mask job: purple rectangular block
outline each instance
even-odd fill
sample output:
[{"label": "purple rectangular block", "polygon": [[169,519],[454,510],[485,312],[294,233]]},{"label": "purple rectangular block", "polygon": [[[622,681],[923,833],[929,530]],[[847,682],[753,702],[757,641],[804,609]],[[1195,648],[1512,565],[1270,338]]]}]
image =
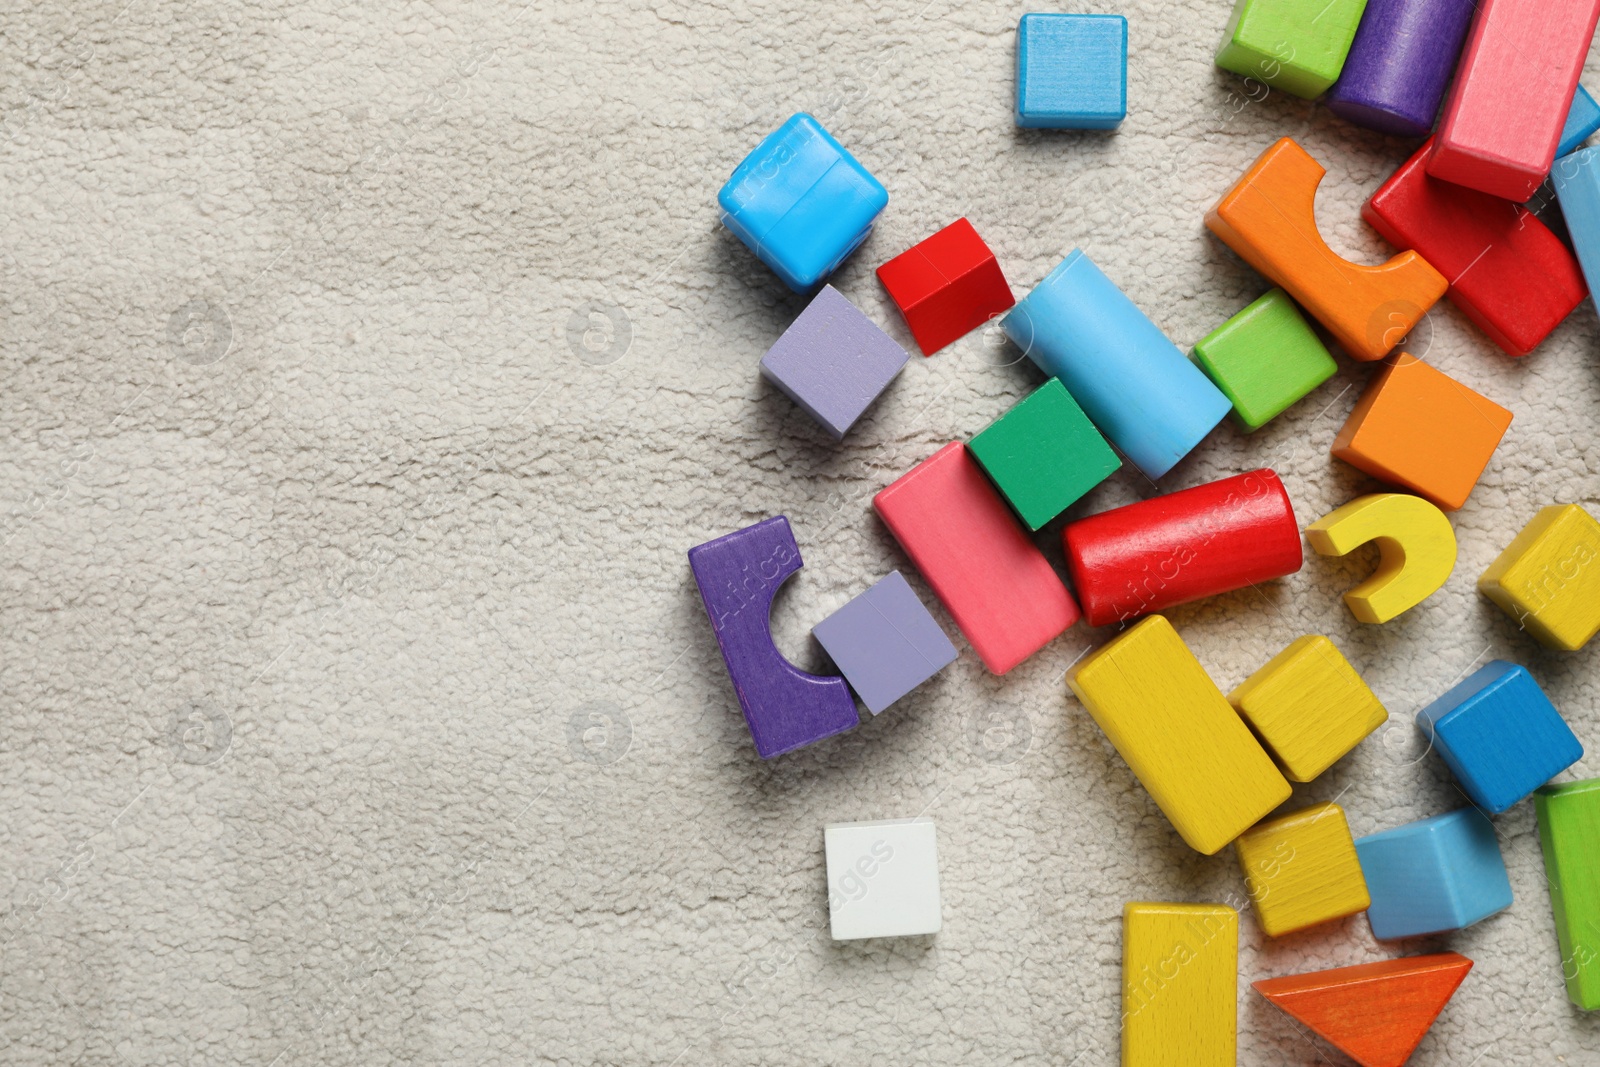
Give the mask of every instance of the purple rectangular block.
[{"label": "purple rectangular block", "polygon": [[908,354],[833,286],[824,286],[761,360],[761,374],[803,408],[836,439],[841,439],[853,424],[887,387],[909,358]]},{"label": "purple rectangular block", "polygon": [[956,649],[900,573],[895,570],[814,627],[813,633],[867,707],[875,716],[956,659]]},{"label": "purple rectangular block", "polygon": [[1424,137],[1432,130],[1476,8],[1474,0],[1369,0],[1338,81],[1329,90],[1324,102],[1332,112],[1355,124],[1390,134]]},{"label": "purple rectangular block", "polygon": [[760,756],[769,759],[855,727],[861,720],[845,679],[812,675],[791,665],[775,647],[769,630],[772,598],[785,580],[803,565],[787,517],[777,516],[688,550],[689,562],[737,696]]}]

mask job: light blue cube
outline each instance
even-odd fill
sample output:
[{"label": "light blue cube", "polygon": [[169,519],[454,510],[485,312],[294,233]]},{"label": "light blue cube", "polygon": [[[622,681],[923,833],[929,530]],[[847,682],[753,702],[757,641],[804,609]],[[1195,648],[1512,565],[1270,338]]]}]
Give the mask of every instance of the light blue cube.
[{"label": "light blue cube", "polygon": [[885,188],[810,115],[799,112],[761,142],[737,168],[718,194],[722,222],[796,293],[814,290],[868,235],[876,218],[889,201]]},{"label": "light blue cube", "polygon": [[1473,807],[1463,809],[1415,822],[1355,840],[1355,847],[1371,900],[1367,916],[1375,939],[1392,940],[1465,928],[1511,906],[1513,893],[1490,819]]},{"label": "light blue cube", "polygon": [[1492,814],[1502,813],[1583,757],[1583,747],[1525,667],[1495,659],[1417,713],[1416,722],[1440,754],[1472,802]]},{"label": "light blue cube", "polygon": [[1559,140],[1555,156],[1559,159],[1577,150],[1587,138],[1600,129],[1600,105],[1583,86],[1578,85]]},{"label": "light blue cube", "polygon": [[1114,129],[1125,119],[1127,107],[1127,19],[1121,15],[1025,14],[1020,21],[1017,36],[1017,76],[1015,120],[1018,127],[1064,129]]},{"label": "light blue cube", "polygon": [[957,650],[898,570],[891,573],[818,624],[812,632],[873,716],[916,688],[957,658]]}]

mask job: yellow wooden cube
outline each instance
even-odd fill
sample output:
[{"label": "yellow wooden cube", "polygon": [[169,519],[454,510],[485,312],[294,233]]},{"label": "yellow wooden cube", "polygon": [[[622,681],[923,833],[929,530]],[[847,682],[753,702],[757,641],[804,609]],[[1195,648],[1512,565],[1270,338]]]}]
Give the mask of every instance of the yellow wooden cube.
[{"label": "yellow wooden cube", "polygon": [[1236,850],[1261,927],[1270,936],[1279,936],[1367,910],[1371,900],[1344,812],[1337,804],[1323,803],[1258,825],[1237,838]]},{"label": "yellow wooden cube", "polygon": [[1314,779],[1386,721],[1389,714],[1357,672],[1327,637],[1309,634],[1296,640],[1231,692],[1227,698],[1256,733],[1290,780],[1304,783]]},{"label": "yellow wooden cube", "polygon": [[1131,902],[1125,905],[1123,925],[1123,970],[1122,1067],[1235,1067],[1238,966],[1238,912],[1227,906]]},{"label": "yellow wooden cube", "polygon": [[1579,505],[1554,505],[1543,508],[1478,579],[1478,588],[1537,639],[1548,647],[1570,651],[1582,648],[1600,629],[1600,567],[1593,566],[1600,558],[1600,524]]},{"label": "yellow wooden cube", "polygon": [[1152,614],[1083,660],[1068,683],[1184,840],[1197,851],[1213,855],[1290,796],[1290,786],[1165,617]]}]

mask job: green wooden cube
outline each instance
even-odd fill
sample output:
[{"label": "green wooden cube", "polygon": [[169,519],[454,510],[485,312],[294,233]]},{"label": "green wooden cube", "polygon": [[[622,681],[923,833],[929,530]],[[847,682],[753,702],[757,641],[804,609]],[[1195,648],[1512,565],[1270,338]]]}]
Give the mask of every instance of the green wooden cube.
[{"label": "green wooden cube", "polygon": [[1316,98],[1339,77],[1368,0],[1237,0],[1215,60],[1217,66],[1257,80],[1306,99]]},{"label": "green wooden cube", "polygon": [[1253,432],[1326,381],[1338,370],[1333,358],[1285,291],[1273,288],[1196,344],[1194,356],[1204,371],[1233,404],[1233,418],[1245,431]]},{"label": "green wooden cube", "polygon": [[1118,457],[1059,380],[1053,377],[971,440],[968,449],[1031,531],[1040,529],[1122,465]]},{"label": "green wooden cube", "polygon": [[1561,955],[1561,964],[1570,1000],[1584,1011],[1600,1010],[1600,778],[1542,787],[1534,793],[1537,818]]}]

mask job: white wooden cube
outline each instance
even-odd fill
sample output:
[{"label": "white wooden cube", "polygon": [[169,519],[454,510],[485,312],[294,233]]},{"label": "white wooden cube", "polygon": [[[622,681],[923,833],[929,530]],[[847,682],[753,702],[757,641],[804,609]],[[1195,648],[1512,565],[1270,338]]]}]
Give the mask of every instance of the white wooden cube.
[{"label": "white wooden cube", "polygon": [[942,927],[935,827],[930,819],[918,818],[835,824],[825,827],[825,850],[832,938],[838,940],[934,934]]}]

